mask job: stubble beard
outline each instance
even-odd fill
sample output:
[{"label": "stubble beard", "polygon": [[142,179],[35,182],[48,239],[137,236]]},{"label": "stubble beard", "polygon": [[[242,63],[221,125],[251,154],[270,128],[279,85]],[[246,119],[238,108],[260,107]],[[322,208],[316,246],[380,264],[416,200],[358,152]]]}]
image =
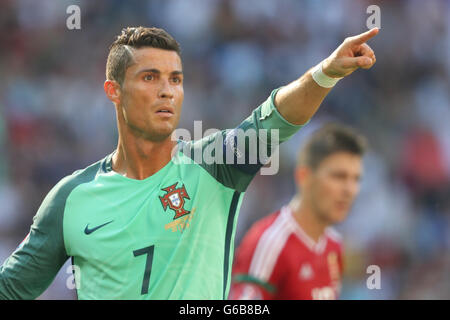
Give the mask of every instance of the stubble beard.
[{"label": "stubble beard", "polygon": [[145,140],[152,142],[162,142],[168,139],[172,135],[173,129],[159,130],[158,130],[154,128],[142,129],[138,127],[127,121],[126,124],[129,129],[129,130],[135,137],[144,139]]}]

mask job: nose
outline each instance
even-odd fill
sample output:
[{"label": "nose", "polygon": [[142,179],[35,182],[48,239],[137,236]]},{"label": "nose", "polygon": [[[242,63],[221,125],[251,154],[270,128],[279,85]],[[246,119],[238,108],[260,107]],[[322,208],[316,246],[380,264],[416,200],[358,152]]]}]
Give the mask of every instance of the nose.
[{"label": "nose", "polygon": [[164,99],[172,99],[174,95],[173,93],[173,89],[168,81],[169,80],[163,80],[162,79],[161,84],[158,94],[159,98]]}]

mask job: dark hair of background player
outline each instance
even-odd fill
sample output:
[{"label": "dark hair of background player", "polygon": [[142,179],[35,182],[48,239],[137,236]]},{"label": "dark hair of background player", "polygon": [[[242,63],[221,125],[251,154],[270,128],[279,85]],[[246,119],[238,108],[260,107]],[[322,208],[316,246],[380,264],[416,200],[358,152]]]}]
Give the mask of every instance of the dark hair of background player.
[{"label": "dark hair of background player", "polygon": [[300,150],[297,165],[302,166],[306,166],[312,169],[316,169],[322,161],[330,155],[339,152],[346,152],[357,155],[363,156],[367,148],[367,140],[361,135],[351,128],[342,125],[334,124],[327,124],[315,132],[307,142]]}]

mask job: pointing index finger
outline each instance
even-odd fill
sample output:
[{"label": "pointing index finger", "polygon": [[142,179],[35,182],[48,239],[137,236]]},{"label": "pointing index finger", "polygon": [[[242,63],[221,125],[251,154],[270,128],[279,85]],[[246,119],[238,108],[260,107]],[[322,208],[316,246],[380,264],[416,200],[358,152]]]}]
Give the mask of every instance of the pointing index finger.
[{"label": "pointing index finger", "polygon": [[358,44],[359,45],[364,43],[375,36],[379,32],[379,28],[374,28],[355,36],[349,38],[350,42],[354,44]]}]

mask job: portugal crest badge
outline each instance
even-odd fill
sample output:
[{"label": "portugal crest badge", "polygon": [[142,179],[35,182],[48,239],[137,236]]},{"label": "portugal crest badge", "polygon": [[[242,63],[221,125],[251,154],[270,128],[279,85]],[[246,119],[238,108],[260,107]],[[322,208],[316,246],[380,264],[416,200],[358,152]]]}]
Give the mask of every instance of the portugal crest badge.
[{"label": "portugal crest badge", "polygon": [[163,196],[159,196],[160,200],[165,211],[169,208],[175,212],[175,217],[174,215],[173,220],[177,219],[190,213],[190,211],[184,209],[185,199],[191,200],[186,190],[184,185],[180,188],[176,188],[177,184],[176,183],[168,187],[161,189],[167,193]]}]

